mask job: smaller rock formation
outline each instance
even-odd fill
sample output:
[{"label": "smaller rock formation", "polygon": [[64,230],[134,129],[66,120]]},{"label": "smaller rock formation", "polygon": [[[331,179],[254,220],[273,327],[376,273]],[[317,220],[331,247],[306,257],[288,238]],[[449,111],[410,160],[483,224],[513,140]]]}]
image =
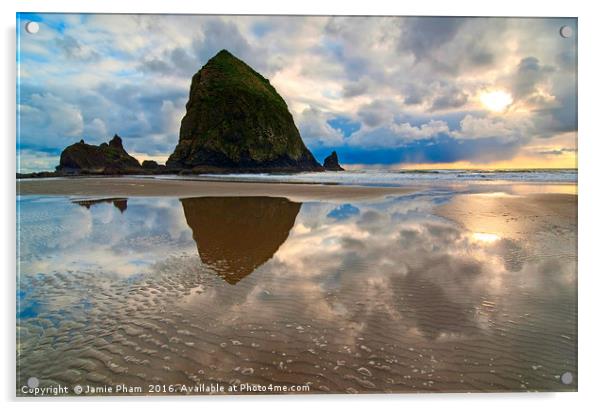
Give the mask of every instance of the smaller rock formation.
[{"label": "smaller rock formation", "polygon": [[333,151],[330,155],[325,158],[323,166],[325,170],[330,171],[344,171],[344,168],[341,167],[339,163],[338,158],[336,151]]},{"label": "smaller rock formation", "polygon": [[144,160],[142,163],[142,168],[149,170],[159,169],[159,165],[156,161],[152,160]]},{"label": "smaller rock formation", "polygon": [[103,203],[112,203],[116,208],[120,210],[121,214],[127,210],[127,198],[104,198],[100,199],[92,199],[76,200],[72,202],[84,207],[89,210],[92,206]]},{"label": "smaller rock formation", "polygon": [[56,169],[58,173],[65,174],[102,174],[106,175],[136,173],[142,169],[137,159],[128,154],[123,147],[122,140],[117,134],[107,143],[103,143],[98,146],[85,143],[83,139],[78,143],[73,144],[64,149],[61,154],[59,167],[58,165]]}]

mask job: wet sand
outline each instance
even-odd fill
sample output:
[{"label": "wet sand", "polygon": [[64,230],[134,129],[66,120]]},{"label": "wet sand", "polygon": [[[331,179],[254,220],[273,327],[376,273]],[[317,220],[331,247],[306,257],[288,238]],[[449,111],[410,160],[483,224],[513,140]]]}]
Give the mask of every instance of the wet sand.
[{"label": "wet sand", "polygon": [[[353,199],[344,204],[319,201],[301,203],[274,197],[227,198],[214,194],[238,185],[275,191],[287,184],[203,183],[198,186],[215,186],[212,197],[182,199],[133,197],[132,192],[111,191],[112,199],[96,200],[25,196],[20,197],[20,283],[18,297],[17,388],[34,374],[43,386],[57,384],[146,386],[154,383],[181,385],[200,384],[309,386],[311,393],[575,391],[577,387],[577,195],[500,192],[495,186],[490,193],[435,189],[359,203]],[[67,195],[104,195],[80,184],[81,191]],[[571,372],[572,383],[562,384],[561,375]],[[291,190],[321,187],[292,184]],[[115,182],[131,181],[144,184],[145,180],[118,178]],[[343,187],[323,186],[325,191]]]},{"label": "wet sand", "polygon": [[510,195],[502,193],[485,194],[458,195],[450,202],[436,209],[435,213],[446,218],[456,221],[471,231],[487,233],[491,231],[500,236],[517,238],[538,233],[547,232],[552,234],[562,232],[577,232],[577,195],[560,193],[516,195]]},{"label": "wet sand", "polygon": [[409,193],[414,189],[398,187],[375,187],[286,183],[226,182],[195,180],[181,180],[125,177],[105,178],[95,178],[73,178],[22,180],[17,180],[17,193],[21,195],[60,195],[75,196],[134,197],[144,196],[149,197],[178,197],[183,198],[205,196],[257,196],[284,197],[296,201],[319,200],[340,201],[372,199],[392,195],[399,195]]}]

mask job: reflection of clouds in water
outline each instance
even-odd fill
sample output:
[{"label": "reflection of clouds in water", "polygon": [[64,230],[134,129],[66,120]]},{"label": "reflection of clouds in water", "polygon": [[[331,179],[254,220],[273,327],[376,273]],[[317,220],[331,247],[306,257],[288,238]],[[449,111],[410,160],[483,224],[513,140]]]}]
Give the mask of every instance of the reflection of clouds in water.
[{"label": "reflection of clouds in water", "polygon": [[93,219],[86,209],[74,206],[71,210],[65,211],[64,205],[54,208],[54,202],[47,202],[45,211],[35,214],[28,214],[28,210],[33,201],[24,201],[21,206],[19,215],[22,228],[20,232],[21,236],[20,247],[23,255],[34,255],[38,256],[40,252],[56,252],[70,247],[89,235],[93,227]]},{"label": "reflection of clouds in water", "polygon": [[59,272],[83,270],[97,270],[109,275],[127,276],[148,271],[150,264],[176,250],[186,251],[191,248],[191,237],[177,200],[160,198],[151,202],[141,199],[129,200],[127,210],[123,212],[111,203],[96,203],[88,209],[75,203],[66,203],[62,200],[38,202],[34,199],[29,198],[21,204],[20,238],[21,254],[21,273],[25,275],[38,272]]},{"label": "reflection of clouds in water", "polygon": [[[510,291],[519,284],[532,288],[551,275],[559,286],[574,276],[573,265],[563,260],[546,260],[544,265],[536,259],[526,263],[526,251],[518,240],[503,238],[493,241],[476,240],[475,235],[442,218],[432,215],[433,204],[443,202],[447,196],[417,194],[412,197],[390,198],[383,201],[341,205],[317,202],[304,204],[288,237],[269,261],[259,267],[254,275],[265,279],[249,292],[246,302],[237,301],[241,309],[254,309],[253,304],[261,303],[266,289],[272,288],[271,294],[306,302],[307,308],[319,317],[340,320],[342,315],[357,311],[359,307],[348,305],[359,300],[365,315],[378,311],[397,321],[412,317],[417,327],[429,337],[471,328],[471,318],[482,297],[512,298]],[[51,223],[42,224],[46,229],[30,230],[28,215],[33,213],[35,200],[22,203],[22,219],[26,227],[22,233],[23,255],[22,272],[59,272],[82,269],[126,276],[149,272],[153,263],[182,252],[195,254],[191,231],[178,200],[157,197],[150,201],[142,199],[129,200],[127,211],[123,213],[110,203],[99,203],[89,209],[71,204],[66,206],[61,202],[43,204],[54,217]],[[357,300],[339,300],[334,303],[325,296],[332,291],[357,296]],[[202,238],[210,245],[212,238],[207,231]],[[199,298],[211,296],[207,292]],[[35,260],[27,261],[34,254]]]},{"label": "reflection of clouds in water", "polygon": [[[359,211],[343,219],[334,220],[323,217],[332,213],[332,207],[314,203],[309,209],[303,208],[296,228],[287,241],[275,255],[278,265],[270,264],[272,274],[285,276],[300,275],[310,283],[295,283],[291,297],[319,300],[330,289],[337,289],[343,293],[354,294],[365,303],[366,314],[377,305],[393,319],[397,316],[414,319],[424,335],[431,338],[441,334],[473,332],[480,326],[474,318],[475,312],[483,297],[496,297],[499,304],[512,303],[513,292],[526,281],[544,281],[539,273],[542,262],[536,259],[525,265],[526,251],[520,241],[504,238],[492,243],[475,240],[472,235],[455,224],[420,210],[430,211],[433,207],[426,197],[408,205],[403,201],[390,201],[391,206],[382,210],[372,205],[357,204]],[[313,302],[312,309],[320,308],[319,317],[340,318],[339,310],[330,305]],[[567,260],[557,263],[574,276],[574,266]],[[345,311],[353,310],[351,306],[345,306]],[[305,221],[310,217],[313,223]]]},{"label": "reflection of clouds in water", "polygon": [[[240,365],[240,359],[230,353],[235,339],[244,347],[252,342],[271,352],[279,349],[292,358],[307,353],[299,363],[326,362],[334,355],[345,354],[348,362],[374,358],[381,349],[388,349],[388,360],[399,360],[401,371],[409,371],[407,354],[414,345],[435,349],[429,355],[443,355],[439,368],[451,374],[458,370],[444,356],[465,357],[445,343],[467,343],[460,347],[464,355],[489,355],[489,347],[500,349],[491,356],[506,355],[505,360],[533,349],[521,337],[531,340],[532,324],[520,323],[522,314],[543,308],[532,300],[571,306],[576,272],[574,255],[550,255],[539,250],[540,243],[473,233],[450,221],[433,214],[434,205],[446,200],[446,195],[404,197],[343,205],[317,202],[298,204],[279,198],[238,201],[208,199],[180,201],[166,198],[129,200],[124,214],[110,203],[100,203],[88,209],[61,201],[39,203],[29,199],[22,204],[22,267],[24,299],[35,286],[45,298],[41,307],[28,300],[23,315],[31,315],[31,309],[68,309],[80,315],[74,326],[115,313],[115,323],[102,323],[110,331],[130,318],[134,325],[157,317],[159,329],[152,337],[161,340],[167,329],[185,332],[161,341],[175,358],[178,348],[187,363],[207,359],[225,371]],[[236,265],[236,254],[244,260],[250,244],[261,248],[261,257],[244,280],[227,282],[217,275],[217,259]],[[210,232],[221,229],[236,230],[242,222],[248,228],[239,248],[231,231],[225,239]],[[283,357],[266,359],[262,366],[276,376],[287,374],[278,364]],[[255,222],[236,221],[236,207],[246,207],[246,219],[257,217]],[[183,353],[177,339],[185,340],[190,331],[191,352]],[[262,239],[272,231],[281,239],[262,247]],[[232,247],[227,255],[206,253],[225,244]],[[62,231],[70,240],[59,241],[47,232]],[[564,334],[572,335],[561,320],[554,327]],[[134,334],[124,336],[127,342],[144,343]],[[84,301],[91,306],[84,314],[73,307],[83,306]],[[201,345],[215,338],[215,346],[202,350]],[[38,331],[24,325],[24,332]],[[170,358],[169,367],[179,366]],[[507,326],[517,330],[505,334]]]},{"label": "reflection of clouds in water", "polygon": [[166,231],[172,240],[184,240],[191,239],[191,234],[190,229],[182,215],[182,211],[175,199],[168,198],[153,198],[153,211],[147,213],[142,222],[146,228],[152,231]]}]

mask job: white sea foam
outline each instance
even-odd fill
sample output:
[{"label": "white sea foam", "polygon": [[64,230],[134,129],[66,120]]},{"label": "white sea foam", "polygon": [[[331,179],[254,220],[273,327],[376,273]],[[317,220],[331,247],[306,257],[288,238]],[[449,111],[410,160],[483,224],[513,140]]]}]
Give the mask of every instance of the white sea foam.
[{"label": "white sea foam", "polygon": [[[326,183],[356,185],[386,185],[397,186],[422,184],[477,183],[506,182],[562,183],[577,183],[577,170],[571,169],[559,169],[557,170],[436,170],[421,171],[359,170],[340,172],[313,172],[293,174],[269,174],[265,173],[255,174],[202,174],[195,177],[204,179],[219,180],[278,182],[313,183]],[[168,178],[182,178],[173,176]],[[187,180],[192,176],[186,176]]]}]

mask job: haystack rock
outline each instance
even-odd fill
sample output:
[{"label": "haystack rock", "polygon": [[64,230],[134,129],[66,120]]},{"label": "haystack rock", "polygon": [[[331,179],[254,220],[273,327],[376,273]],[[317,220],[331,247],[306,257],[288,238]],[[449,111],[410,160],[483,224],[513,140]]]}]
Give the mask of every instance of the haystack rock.
[{"label": "haystack rock", "polygon": [[338,158],[336,151],[333,151],[330,155],[325,158],[323,168],[329,171],[344,171],[344,168],[341,167],[339,163]]},{"label": "haystack rock", "polygon": [[209,172],[291,172],[324,170],[303,142],[285,102],[268,80],[226,50],[222,50],[212,58],[193,76],[185,115],[182,119],[178,144],[166,164],[168,168]]},{"label": "haystack rock", "polygon": [[100,174],[114,174],[135,173],[141,169],[139,162],[125,151],[121,138],[117,134],[107,143],[103,143],[98,146],[85,143],[84,140],[66,147],[62,152],[60,158],[60,163],[57,167],[57,172],[79,174],[77,173]]}]

